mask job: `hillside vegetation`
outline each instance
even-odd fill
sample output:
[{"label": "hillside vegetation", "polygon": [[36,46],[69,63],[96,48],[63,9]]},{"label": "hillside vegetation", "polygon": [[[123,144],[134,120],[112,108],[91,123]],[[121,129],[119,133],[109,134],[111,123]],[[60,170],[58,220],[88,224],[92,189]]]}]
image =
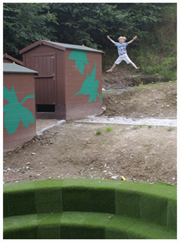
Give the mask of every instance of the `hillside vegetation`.
[{"label": "hillside vegetation", "polygon": [[103,71],[110,67],[117,57],[117,51],[115,47],[105,36],[110,35],[116,42],[120,35],[127,37],[127,41],[132,39],[134,35],[138,36],[137,40],[128,46],[128,52],[130,57],[140,68],[140,72],[147,76],[155,75],[160,77],[164,80],[176,80],[177,76],[177,50],[177,3],[3,3],[3,32],[4,38],[3,42],[4,52],[18,59],[22,60],[22,56],[18,54],[19,50],[41,39],[73,44],[83,45],[102,50],[107,53],[103,58]]}]

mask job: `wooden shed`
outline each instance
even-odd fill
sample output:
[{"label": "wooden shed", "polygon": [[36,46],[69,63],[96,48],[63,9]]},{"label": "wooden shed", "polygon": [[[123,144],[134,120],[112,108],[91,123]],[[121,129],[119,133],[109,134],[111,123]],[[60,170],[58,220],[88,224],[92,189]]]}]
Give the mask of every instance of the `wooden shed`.
[{"label": "wooden shed", "polygon": [[23,62],[22,62],[15,58],[11,56],[6,53],[6,54],[3,55],[3,63],[13,63],[23,66]]},{"label": "wooden shed", "polygon": [[35,81],[34,76],[37,72],[13,63],[3,63],[3,150],[8,151],[16,148],[23,143],[33,138],[36,133],[36,121],[35,98]]},{"label": "wooden shed", "polygon": [[41,40],[40,40],[18,52],[23,55],[23,62],[25,67],[38,71],[38,75],[35,79],[36,105],[36,117],[38,118],[73,119],[84,117],[88,115],[94,115],[100,113],[102,109],[102,55],[104,52],[84,46],[74,45]]}]

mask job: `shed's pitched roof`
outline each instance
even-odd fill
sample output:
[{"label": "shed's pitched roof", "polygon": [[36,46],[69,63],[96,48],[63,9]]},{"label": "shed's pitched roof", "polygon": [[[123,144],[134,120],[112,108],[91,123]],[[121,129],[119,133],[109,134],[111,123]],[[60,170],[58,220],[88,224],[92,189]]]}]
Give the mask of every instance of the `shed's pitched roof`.
[{"label": "shed's pitched roof", "polygon": [[11,60],[11,61],[16,63],[22,66],[23,66],[23,62],[22,62],[15,58],[11,56],[6,53],[3,55],[3,59],[7,59]]},{"label": "shed's pitched roof", "polygon": [[38,74],[38,72],[27,68],[13,63],[3,63],[3,72],[6,73],[25,73]]},{"label": "shed's pitched roof", "polygon": [[37,47],[39,45],[44,45],[52,47],[58,49],[65,51],[67,49],[73,49],[86,51],[95,52],[104,53],[103,51],[97,50],[89,47],[78,45],[68,44],[55,42],[42,40],[40,40],[26,47],[19,51],[19,54],[22,54],[32,49],[33,48]]},{"label": "shed's pitched roof", "polygon": [[47,42],[55,44],[63,47],[67,49],[75,49],[87,51],[96,52],[105,53],[103,51],[97,50],[89,47],[77,45],[62,43],[48,41]]}]

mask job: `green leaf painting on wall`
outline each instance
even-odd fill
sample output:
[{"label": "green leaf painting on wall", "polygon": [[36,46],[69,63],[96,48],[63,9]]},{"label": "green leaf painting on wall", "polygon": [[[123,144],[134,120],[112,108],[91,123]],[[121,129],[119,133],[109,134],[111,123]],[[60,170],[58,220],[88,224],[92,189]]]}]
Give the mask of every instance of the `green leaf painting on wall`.
[{"label": "green leaf painting on wall", "polygon": [[89,93],[89,98],[88,102],[92,102],[94,100],[96,103],[96,95],[100,97],[100,98],[102,102],[102,97],[98,92],[97,94],[98,85],[99,87],[99,82],[97,79],[95,82],[96,72],[96,62],[93,70],[90,76],[89,76],[87,72],[87,77],[83,83],[80,90],[76,94],[72,95],[75,96],[79,94],[88,95]]},{"label": "green leaf painting on wall", "polygon": [[26,107],[22,106],[25,101],[30,98],[34,98],[35,97],[34,94],[33,94],[26,96],[19,104],[13,85],[11,91],[4,87],[3,88],[3,96],[9,103],[4,106],[3,108],[3,112],[5,112],[4,119],[4,121],[5,127],[8,133],[11,134],[15,133],[18,127],[20,120],[21,120],[23,125],[27,128],[29,128],[29,123],[34,123],[35,121],[33,114],[29,111]]},{"label": "green leaf painting on wall", "polygon": [[81,74],[83,75],[83,71],[85,68],[84,63],[88,65],[88,61],[86,53],[83,51],[78,50],[74,50],[70,53],[69,58],[70,59],[74,59],[75,61],[75,65],[79,67],[78,68]]},{"label": "green leaf painting on wall", "polygon": [[[79,94],[88,95],[89,95],[89,99],[88,102],[92,102],[94,100],[96,103],[96,95],[98,95],[102,102],[102,95],[101,95],[98,93],[97,92],[99,84],[99,82],[97,79],[95,82],[96,74],[96,62],[93,70],[90,76],[86,72],[87,77],[84,81],[79,92],[78,92],[72,96],[75,96]],[[74,59],[75,61],[75,65],[79,67],[78,68],[81,74],[83,75],[83,72],[85,68],[84,64],[85,64],[89,65],[87,57],[86,52],[81,50],[74,50],[70,53],[69,58],[70,59]]]}]

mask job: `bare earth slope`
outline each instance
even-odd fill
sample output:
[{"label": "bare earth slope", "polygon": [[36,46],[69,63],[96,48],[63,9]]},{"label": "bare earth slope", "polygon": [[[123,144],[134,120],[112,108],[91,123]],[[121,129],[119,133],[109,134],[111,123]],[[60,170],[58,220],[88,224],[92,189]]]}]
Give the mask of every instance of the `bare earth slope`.
[{"label": "bare earth slope", "polygon": [[107,91],[103,91],[103,104],[106,108],[106,112],[104,114],[108,116],[119,116],[134,117],[138,118],[143,117],[156,117],[165,118],[163,117],[176,118],[177,116],[177,82],[165,82],[157,84],[151,86],[147,85],[136,87],[130,87],[126,89],[111,89]]}]

